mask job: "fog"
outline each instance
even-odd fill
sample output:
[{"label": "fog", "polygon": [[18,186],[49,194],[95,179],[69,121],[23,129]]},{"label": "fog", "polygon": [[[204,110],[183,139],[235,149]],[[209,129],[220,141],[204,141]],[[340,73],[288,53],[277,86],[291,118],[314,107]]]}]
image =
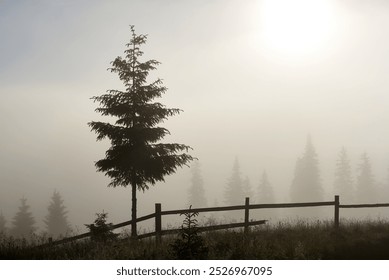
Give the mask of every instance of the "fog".
[{"label": "fog", "polygon": [[[277,202],[288,202],[296,161],[302,154],[309,134],[318,156],[320,174],[325,200],[332,200],[334,195],[333,183],[336,159],[342,146],[347,149],[354,179],[362,153],[368,153],[376,181],[388,189],[389,148],[388,115],[389,63],[389,4],[382,0],[325,1],[325,13],[316,14],[318,9],[302,0],[289,7],[296,15],[274,28],[267,19],[282,14],[284,1],[277,0],[278,7],[269,7],[269,1],[254,0],[248,1],[226,0],[204,1],[66,1],[56,0],[20,1],[2,0],[0,4],[0,210],[10,225],[22,198],[26,197],[40,229],[44,230],[43,222],[54,189],[60,192],[68,212],[69,222],[80,232],[85,231],[84,223],[92,223],[96,212],[109,212],[108,220],[114,223],[130,220],[131,193],[129,188],[108,188],[109,179],[95,169],[94,162],[104,157],[109,142],[96,142],[96,136],[86,124],[90,121],[103,119],[94,110],[97,106],[90,98],[121,87],[119,79],[107,70],[112,60],[121,55],[130,39],[130,24],[135,25],[137,33],[148,35],[144,58],[157,60],[162,63],[150,78],[162,78],[168,90],[160,102],[169,107],[180,108],[183,112],[162,124],[172,132],[164,141],[187,144],[193,148],[191,154],[200,160],[208,206],[224,205],[223,194],[236,157],[239,161],[242,175],[248,177],[254,192],[265,169],[274,190]],[[157,202],[166,210],[188,207],[187,198],[191,175],[190,168],[184,168],[138,196],[139,216],[152,213]],[[389,197],[381,197],[382,201],[389,202]],[[300,18],[307,20],[294,24]]]}]

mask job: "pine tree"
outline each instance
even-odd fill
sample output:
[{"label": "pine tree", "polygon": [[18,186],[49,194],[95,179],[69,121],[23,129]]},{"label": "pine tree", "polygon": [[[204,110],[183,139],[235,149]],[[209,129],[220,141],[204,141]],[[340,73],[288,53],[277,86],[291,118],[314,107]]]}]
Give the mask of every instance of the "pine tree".
[{"label": "pine tree", "polygon": [[[175,239],[173,243],[170,244],[171,252],[172,256],[178,260],[199,259],[206,259],[208,255],[208,247],[206,246],[204,238],[200,234],[198,227],[198,222],[197,217],[199,213],[197,212],[188,212],[183,214],[185,218],[181,227],[180,238]],[[191,207],[188,208],[191,209]]]},{"label": "pine tree", "polygon": [[376,195],[375,182],[370,161],[368,156],[365,152],[361,157],[361,162],[358,169],[358,174],[356,184],[356,193],[358,202],[375,202]]},{"label": "pine tree", "polygon": [[317,155],[314,148],[311,139],[308,135],[308,137],[303,156],[297,160],[296,165],[294,177],[291,187],[291,198],[293,202],[308,201],[323,201],[323,192],[321,184],[318,163]]},{"label": "pine tree", "polygon": [[268,179],[268,176],[265,170],[262,175],[260,183],[258,187],[257,198],[256,202],[257,201],[259,203],[274,203],[275,201],[274,195],[273,188]]},{"label": "pine tree", "polygon": [[19,210],[14,217],[12,222],[13,226],[11,230],[11,234],[16,237],[28,237],[37,229],[34,227],[35,221],[35,220],[32,214],[29,210],[30,206],[28,205],[27,204],[27,199],[23,198],[21,200],[21,205],[19,208]]},{"label": "pine tree", "polygon": [[108,213],[103,212],[101,213],[96,213],[97,218],[95,220],[93,224],[85,224],[85,225],[89,230],[91,233],[91,240],[99,242],[104,242],[116,240],[119,234],[117,234],[113,232],[112,231],[113,224],[111,223],[107,223],[107,219]]},{"label": "pine tree", "polygon": [[341,201],[347,202],[349,203],[353,201],[353,179],[352,181],[350,162],[345,148],[342,147],[337,160],[336,165],[334,185],[335,194],[341,195],[340,196]]},{"label": "pine tree", "polygon": [[245,194],[243,188],[243,184],[240,171],[240,167],[238,159],[236,158],[233,165],[232,174],[228,181],[227,186],[225,190],[224,197],[225,195],[225,203],[229,205],[242,205],[244,202]]},{"label": "pine tree", "polygon": [[67,212],[60,194],[58,191],[54,191],[50,205],[48,207],[48,214],[44,222],[46,225],[48,234],[54,237],[58,237],[62,235],[66,235],[69,231],[70,228],[67,219],[67,215],[66,217]]},{"label": "pine tree", "polygon": [[[257,191],[255,203],[262,204],[268,204],[275,203],[275,199],[274,194],[273,187],[269,181],[266,171],[263,171]],[[280,211],[277,209],[260,209],[260,211],[255,211],[252,216],[256,218],[257,219],[266,219],[270,220],[275,218],[280,215],[279,214]]]},{"label": "pine tree", "polygon": [[244,197],[248,197],[251,198],[253,196],[252,189],[249,177],[247,175],[244,180],[242,182],[242,187],[244,195]]},{"label": "pine tree", "polygon": [[201,170],[200,165],[198,161],[195,161],[192,165],[191,169],[192,173],[191,181],[191,185],[189,189],[189,205],[193,205],[193,208],[202,207],[206,207],[207,205],[206,196],[205,198],[204,182],[201,174]]},{"label": "pine tree", "polygon": [[3,217],[3,213],[0,213],[0,235],[2,234],[6,234],[7,230],[6,225],[6,220],[4,216]]},{"label": "pine tree", "polygon": [[137,209],[137,202],[136,195],[138,190],[144,191],[159,181],[164,181],[165,176],[176,172],[177,168],[188,164],[194,158],[186,153],[191,147],[181,144],[167,144],[158,142],[170,132],[165,128],[156,126],[169,117],[180,113],[181,109],[169,109],[160,103],[154,102],[154,98],[160,98],[168,90],[162,84],[162,80],[158,79],[151,83],[146,82],[150,71],[155,70],[159,62],[155,60],[141,62],[140,59],[143,53],[139,48],[146,43],[147,35],[136,35],[133,25],[131,28],[132,38],[126,46],[125,57],[117,57],[112,63],[110,71],[117,74],[124,85],[124,90],[109,90],[104,95],[91,97],[94,101],[99,103],[100,107],[95,110],[105,116],[109,116],[116,119],[114,124],[106,122],[97,122],[93,121],[89,123],[90,129],[98,134],[97,140],[108,138],[112,145],[106,152],[106,157],[96,162],[96,167],[99,172],[103,172],[112,180],[108,185],[114,187],[121,186],[126,187],[131,185],[132,205],[132,216],[131,233],[133,237],[137,235],[136,225]]}]

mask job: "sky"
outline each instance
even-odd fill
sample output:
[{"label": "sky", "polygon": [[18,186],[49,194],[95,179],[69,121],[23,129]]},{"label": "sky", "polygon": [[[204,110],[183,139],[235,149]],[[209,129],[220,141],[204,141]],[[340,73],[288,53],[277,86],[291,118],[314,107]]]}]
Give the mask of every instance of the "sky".
[{"label": "sky", "polygon": [[[180,108],[183,112],[162,124],[172,132],[164,141],[188,144],[201,163],[209,204],[223,204],[223,192],[235,158],[239,158],[242,174],[249,177],[253,188],[257,187],[262,171],[266,170],[280,202],[287,201],[296,161],[303,151],[307,137],[311,136],[319,159],[322,181],[328,199],[333,197],[332,183],[336,157],[342,146],[347,148],[355,174],[360,155],[365,152],[369,153],[377,181],[387,181],[389,164],[389,134],[387,130],[389,115],[387,111],[389,82],[386,76],[389,69],[389,4],[382,0],[316,0],[253,0],[243,1],[233,0],[191,1],[187,0],[75,1],[52,0],[20,1],[0,0],[0,210],[9,222],[16,212],[22,197],[26,197],[39,226],[43,226],[42,222],[54,190],[58,190],[64,199],[70,221],[81,232],[85,230],[83,224],[92,222],[95,213],[103,211],[110,213],[108,219],[114,222],[130,220],[130,188],[106,188],[110,180],[95,170],[94,162],[104,157],[109,142],[98,142],[86,123],[102,118],[93,110],[98,106],[89,98],[122,86],[116,75],[107,71],[111,61],[122,54],[130,38],[130,25],[134,25],[138,34],[149,34],[143,59],[156,59],[162,63],[150,78],[162,78],[168,90],[161,102],[169,107]],[[185,203],[190,182],[190,168],[185,168],[138,196],[139,216],[151,213],[158,201],[165,210],[187,207]]]}]

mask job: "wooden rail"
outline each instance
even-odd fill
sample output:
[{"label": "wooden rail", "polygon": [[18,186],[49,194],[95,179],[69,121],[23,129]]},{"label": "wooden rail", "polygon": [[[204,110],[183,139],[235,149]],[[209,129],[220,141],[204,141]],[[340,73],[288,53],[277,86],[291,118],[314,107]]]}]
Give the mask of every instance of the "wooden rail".
[{"label": "wooden rail", "polygon": [[[243,227],[247,224],[243,222],[241,223],[236,223],[226,224],[207,226],[197,227],[198,232],[203,232],[219,230],[220,230]],[[167,230],[161,230],[159,233],[161,236],[166,235],[179,233],[182,229],[169,229]],[[148,237],[157,236],[157,232],[151,232],[144,234],[138,235],[138,239],[143,239]],[[248,226],[253,226],[265,224],[268,220],[260,220],[258,221],[252,221],[248,222]]]},{"label": "wooden rail", "polygon": [[[155,231],[145,234],[137,235],[137,239],[141,239],[154,236],[156,237],[156,244],[160,243],[163,235],[178,233],[182,229],[176,229],[162,230],[162,216],[182,214],[193,212],[208,212],[229,211],[244,210],[244,222],[209,226],[197,227],[200,232],[243,227],[246,234],[247,234],[250,226],[265,224],[266,220],[254,221],[249,221],[249,216],[250,210],[255,209],[289,208],[313,207],[334,206],[334,224],[335,228],[339,228],[340,208],[364,208],[385,207],[389,207],[389,203],[369,204],[355,204],[341,205],[339,196],[335,195],[334,201],[318,202],[292,203],[255,204],[250,204],[249,198],[245,198],[245,205],[226,206],[218,207],[195,208],[174,210],[167,210],[163,211],[160,203],[155,204],[155,212],[153,213],[136,219],[136,223],[154,218],[155,226]],[[90,232],[82,234],[54,241],[39,246],[37,247],[42,247],[63,244],[92,236]],[[120,228],[126,226],[131,225],[132,221],[131,220],[111,226],[109,230]]]},{"label": "wooden rail", "polygon": [[382,203],[378,204],[359,204],[345,205],[341,205],[338,207],[343,208],[368,208],[385,207],[389,207],[389,203]]},{"label": "wooden rail", "polygon": [[[43,244],[36,247],[43,247],[57,245],[64,244],[91,236],[91,232],[87,232],[82,234],[54,241],[51,240],[53,239],[49,239],[49,243]],[[132,221],[127,221],[114,225],[112,225],[109,230],[113,230],[122,227],[130,225]],[[154,213],[139,218],[135,221],[139,222],[147,220],[155,217]]]}]

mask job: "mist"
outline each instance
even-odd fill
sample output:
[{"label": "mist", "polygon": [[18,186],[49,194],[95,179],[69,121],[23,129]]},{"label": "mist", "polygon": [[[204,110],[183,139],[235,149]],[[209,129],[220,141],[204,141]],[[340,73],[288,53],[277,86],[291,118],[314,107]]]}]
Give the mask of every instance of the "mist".
[{"label": "mist", "polygon": [[[182,113],[161,124],[172,132],[164,141],[187,144],[194,149],[190,153],[199,159],[208,206],[225,205],[224,193],[236,157],[239,161],[242,176],[249,178],[252,190],[256,191],[265,170],[274,190],[276,202],[288,202],[297,159],[302,155],[309,134],[317,155],[324,200],[332,200],[334,195],[334,175],[337,157],[341,148],[346,147],[350,159],[352,175],[355,179],[361,155],[366,152],[370,159],[375,180],[383,190],[380,200],[388,203],[389,173],[389,134],[386,129],[389,119],[387,110],[389,82],[387,76],[389,61],[388,47],[389,4],[384,1],[329,1],[325,40],[317,46],[309,42],[291,49],[270,45],[265,36],[265,1],[175,1],[53,1],[41,0],[33,2],[4,0],[0,2],[0,124],[0,209],[10,226],[22,198],[26,198],[40,230],[44,230],[43,222],[53,191],[59,191],[67,208],[69,221],[76,231],[85,232],[85,223],[92,223],[96,212],[109,212],[108,220],[114,223],[130,220],[131,193],[129,188],[108,188],[109,179],[97,171],[93,163],[104,157],[109,141],[98,142],[86,123],[102,118],[94,111],[97,105],[89,98],[122,86],[116,75],[107,71],[111,61],[123,54],[125,44],[129,42],[129,24],[135,25],[139,33],[148,35],[144,59],[156,59],[162,63],[149,79],[162,78],[168,90],[160,102],[170,107],[183,109]],[[139,217],[154,212],[154,203],[162,203],[163,209],[187,208],[191,174],[190,168],[183,168],[138,196]]]}]

